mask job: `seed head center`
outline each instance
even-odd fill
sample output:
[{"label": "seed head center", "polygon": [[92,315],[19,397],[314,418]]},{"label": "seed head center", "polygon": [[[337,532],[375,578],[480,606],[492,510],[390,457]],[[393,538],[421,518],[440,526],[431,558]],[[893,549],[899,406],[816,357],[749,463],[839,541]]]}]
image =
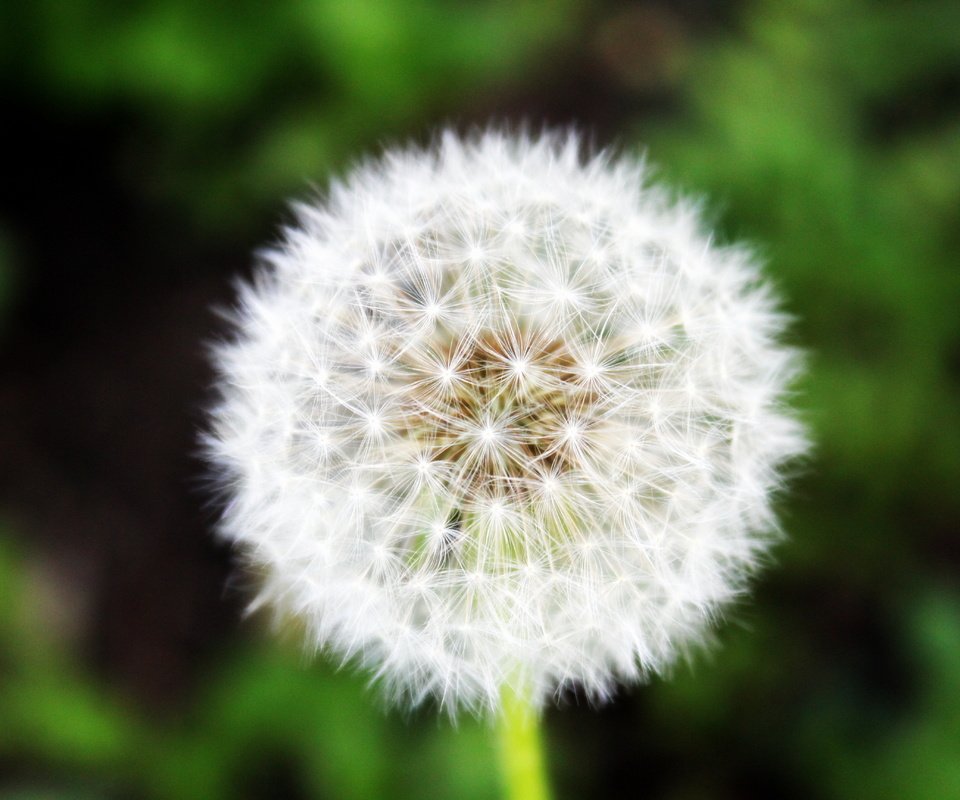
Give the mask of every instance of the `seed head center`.
[{"label": "seed head center", "polygon": [[595,390],[584,381],[576,359],[565,342],[536,332],[511,330],[506,333],[490,330],[464,338],[451,337],[435,350],[436,359],[406,365],[412,378],[403,388],[404,407],[408,410],[407,436],[415,439],[431,460],[451,463],[465,492],[493,486],[513,493],[526,491],[576,467],[589,428],[590,410],[599,401]]}]

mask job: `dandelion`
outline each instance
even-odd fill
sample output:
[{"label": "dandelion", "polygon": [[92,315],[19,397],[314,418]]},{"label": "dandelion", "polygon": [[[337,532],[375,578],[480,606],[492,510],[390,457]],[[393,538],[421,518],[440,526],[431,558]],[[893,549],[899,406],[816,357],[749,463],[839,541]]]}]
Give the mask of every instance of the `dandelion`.
[{"label": "dandelion", "polygon": [[748,250],[713,244],[694,205],[650,184],[642,161],[601,155],[585,158],[576,134],[512,135],[489,131],[465,140],[447,132],[432,148],[395,150],[358,167],[319,204],[297,206],[298,221],[266,256],[254,283],[241,288],[235,339],[217,349],[220,396],[207,445],[229,495],[221,530],[263,575],[260,602],[303,620],[312,646],[367,666],[396,703],[415,704],[432,697],[448,710],[496,711],[513,702],[536,708],[572,687],[597,700],[663,670],[707,635],[719,612],[741,592],[778,530],[770,505],[784,463],[804,450],[804,432],[782,403],[797,366],[797,354],[777,341],[786,322]]}]

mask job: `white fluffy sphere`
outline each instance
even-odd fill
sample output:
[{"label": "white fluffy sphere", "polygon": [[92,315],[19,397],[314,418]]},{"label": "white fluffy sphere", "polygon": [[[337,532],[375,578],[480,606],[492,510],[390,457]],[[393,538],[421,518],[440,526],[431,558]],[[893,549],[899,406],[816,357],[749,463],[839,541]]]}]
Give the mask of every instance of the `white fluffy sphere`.
[{"label": "white fluffy sphere", "polygon": [[519,136],[488,132],[465,141],[447,133],[433,148],[393,151],[354,170],[321,204],[298,206],[299,224],[268,254],[254,284],[242,288],[234,341],[217,348],[220,396],[207,446],[229,496],[221,530],[264,576],[261,600],[304,621],[313,646],[370,666],[399,703],[434,697],[448,708],[494,709],[507,685],[537,705],[571,685],[596,698],[663,668],[704,637],[719,609],[741,591],[776,530],[770,502],[781,464],[804,449],[803,431],[781,402],[797,364],[796,353],[776,341],[785,322],[747,250],[713,245],[693,207],[646,183],[643,165],[634,159],[584,158],[576,135]]}]

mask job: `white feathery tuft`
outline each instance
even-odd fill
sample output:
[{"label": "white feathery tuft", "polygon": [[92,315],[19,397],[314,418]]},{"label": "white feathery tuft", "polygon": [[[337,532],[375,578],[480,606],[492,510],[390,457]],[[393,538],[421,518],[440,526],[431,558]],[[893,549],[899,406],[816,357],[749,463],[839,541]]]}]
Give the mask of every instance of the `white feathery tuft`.
[{"label": "white feathery tuft", "polygon": [[315,647],[370,666],[397,704],[435,698],[450,711],[496,709],[506,685],[539,706],[568,687],[578,687],[594,700],[608,697],[618,684],[643,680],[704,639],[720,609],[740,593],[777,532],[770,497],[780,486],[780,467],[806,449],[805,433],[783,402],[800,359],[778,340],[786,321],[748,250],[713,245],[695,206],[649,184],[641,161],[602,155],[583,160],[577,134],[512,135],[488,130],[465,141],[448,132],[430,149],[394,150],[357,168],[319,204],[298,206],[298,225],[268,254],[255,282],[241,289],[235,340],[216,349],[220,396],[205,443],[228,497],[221,530],[265,576],[260,601],[301,618]]}]

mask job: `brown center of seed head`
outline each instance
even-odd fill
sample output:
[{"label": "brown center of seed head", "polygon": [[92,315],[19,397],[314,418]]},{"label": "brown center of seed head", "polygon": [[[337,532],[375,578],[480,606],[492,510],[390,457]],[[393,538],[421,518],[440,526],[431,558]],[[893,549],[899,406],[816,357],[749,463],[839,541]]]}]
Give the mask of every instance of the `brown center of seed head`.
[{"label": "brown center of seed head", "polygon": [[[432,460],[453,463],[464,489],[497,490],[525,494],[533,484],[571,470],[591,424],[591,409],[598,401],[597,393],[585,383],[575,357],[565,342],[533,332],[510,331],[506,334],[488,330],[464,339],[453,339],[438,352],[439,364],[433,362],[425,379],[411,381],[406,397],[412,418],[408,433],[426,449]],[[425,375],[428,371],[423,364],[407,364],[413,374]]]}]

